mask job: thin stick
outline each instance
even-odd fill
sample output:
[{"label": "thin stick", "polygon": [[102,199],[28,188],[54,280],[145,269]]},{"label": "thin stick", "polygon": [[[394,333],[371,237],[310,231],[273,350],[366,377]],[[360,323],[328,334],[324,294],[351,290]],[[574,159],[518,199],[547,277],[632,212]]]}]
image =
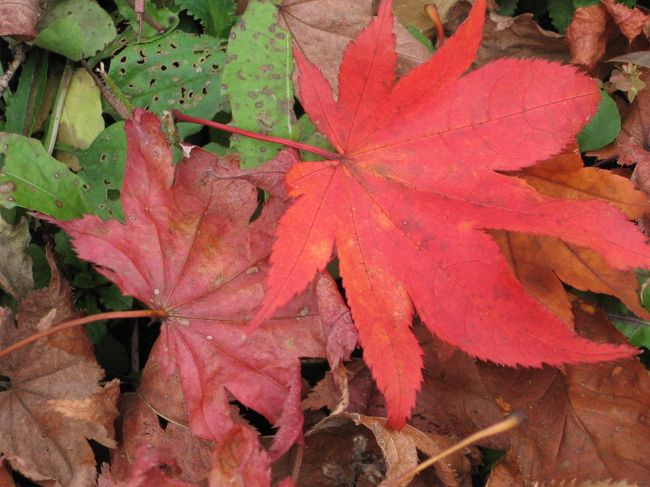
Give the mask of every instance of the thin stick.
[{"label": "thin stick", "polygon": [[386,485],[401,485],[419,473],[432,465],[441,459],[454,453],[482,439],[493,435],[502,433],[519,426],[525,421],[525,413],[517,411],[514,412],[504,420],[477,432],[462,440],[448,449],[426,460],[410,471],[393,480],[389,481]]},{"label": "thin stick", "polygon": [[48,154],[52,155],[56,141],[61,120],[64,104],[71,81],[74,69],[70,60],[67,60],[61,77],[52,113],[43,144]]},{"label": "thin stick", "polygon": [[162,317],[166,316],[166,310],[135,310],[133,311],[123,311],[102,313],[60,323],[46,330],[37,333],[18,341],[4,349],[0,350],[0,359],[19,349],[24,347],[40,339],[59,332],[65,330],[97,321],[111,319],[150,317]]},{"label": "thin stick", "polygon": [[0,76],[0,96],[3,95],[4,91],[8,88],[9,84],[15,73],[20,66],[25,60],[28,48],[25,44],[21,43],[12,48],[13,59],[2,76]]},{"label": "thin stick", "polygon": [[257,133],[236,127],[208,120],[198,118],[186,115],[177,110],[173,110],[172,113],[175,120],[181,122],[187,122],[200,124],[236,134],[259,140],[288,146],[316,154],[329,160],[337,160],[341,159],[341,154],[332,152],[316,147],[286,139]]}]

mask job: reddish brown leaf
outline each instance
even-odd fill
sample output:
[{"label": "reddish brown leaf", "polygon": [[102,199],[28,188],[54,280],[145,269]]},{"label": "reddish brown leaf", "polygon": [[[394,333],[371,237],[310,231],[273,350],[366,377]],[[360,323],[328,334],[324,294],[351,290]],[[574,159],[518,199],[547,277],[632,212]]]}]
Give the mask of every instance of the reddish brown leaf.
[{"label": "reddish brown leaf", "polygon": [[583,66],[589,70],[593,70],[605,54],[607,41],[616,29],[604,5],[598,4],[587,7],[581,7],[576,9],[566,33],[568,43],[571,54],[571,63]]},{"label": "reddish brown leaf", "polygon": [[[148,445],[152,447],[161,455],[173,457],[175,462],[174,479],[194,484],[206,480],[210,468],[212,451],[214,447],[213,443],[191,435],[188,426],[172,422],[168,423],[164,429],[160,426],[159,418],[154,409],[133,393],[123,395],[120,405],[121,419],[119,432],[120,442],[118,449],[112,451],[110,473],[113,481],[125,482],[132,476],[140,449],[144,446]],[[163,416],[165,420],[171,419]],[[173,387],[174,383],[167,386]]]},{"label": "reddish brown leaf", "polygon": [[[103,388],[98,385],[104,374],[94,359],[92,348],[83,329],[73,328],[39,341],[0,360],[0,375],[8,377],[9,381],[0,392],[0,450],[13,468],[32,480],[53,485],[82,487],[94,485],[96,476],[94,455],[87,441],[91,439],[109,447],[114,447],[113,421],[117,414],[116,404],[120,392],[117,381],[108,382]],[[62,281],[53,265],[51,285],[47,288],[32,292],[21,303],[16,326],[7,309],[0,310],[0,348],[5,347],[25,337],[50,327],[55,323],[75,317],[69,285]]]},{"label": "reddish brown leaf", "polygon": [[607,11],[611,16],[615,23],[630,43],[633,40],[643,32],[644,27],[648,20],[648,16],[638,8],[631,8],[614,0],[603,0],[602,4]]},{"label": "reddish brown leaf", "polygon": [[[630,109],[626,112],[621,131],[616,142],[620,153],[618,161],[621,164],[638,164],[644,166],[650,161],[650,89],[645,89],[640,91]],[[647,178],[642,178],[639,182],[641,187],[646,194],[650,194],[650,184],[646,184]],[[648,85],[650,82],[650,70],[641,75],[640,79]]]},{"label": "reddish brown leaf", "polygon": [[21,40],[29,40],[34,39],[37,35],[36,26],[42,13],[42,7],[44,4],[38,0],[0,0],[0,36],[11,36]]},{"label": "reddish brown leaf", "polygon": [[269,487],[271,475],[270,468],[270,461],[268,455],[260,446],[257,440],[257,435],[248,426],[236,425],[224,438],[214,452],[212,458],[212,465],[209,475],[209,481],[210,487],[230,486],[235,487]]},{"label": "reddish brown leaf", "polygon": [[[249,219],[257,205],[257,188],[244,180],[220,177],[224,170],[235,171],[236,163],[198,150],[174,169],[170,149],[155,116],[138,110],[127,124],[128,153],[122,195],[126,223],[89,216],[77,221],[56,222],[69,233],[80,257],[92,261],[101,273],[116,283],[124,293],[134,296],[151,308],[162,309],[168,313],[152,356],[168,378],[178,369],[192,434],[220,442],[236,423],[229,405],[231,395],[241,403],[258,411],[279,428],[271,452],[274,457],[282,454],[302,433],[302,415],[300,407],[300,357],[327,357],[335,363],[343,358],[353,349],[356,340],[345,307],[333,281],[324,275],[304,294],[277,312],[258,333],[247,336],[246,329],[249,317],[261,299],[274,225],[285,204],[280,198],[271,198],[261,217],[249,224]],[[293,154],[284,152],[278,157],[291,159]]]},{"label": "reddish brown leaf", "polygon": [[[504,450],[509,448],[527,482],[612,479],[643,483],[650,475],[650,460],[645,453],[650,436],[650,422],[647,413],[650,408],[650,376],[636,357],[609,363],[564,366],[564,372],[548,367],[541,370],[503,368],[483,363],[473,364],[471,359],[459,351],[450,357],[445,348],[434,345],[439,354],[427,353],[427,372],[423,392],[430,391],[429,403],[419,401],[413,421],[424,416],[434,425],[442,425],[440,431],[465,436],[469,429],[477,428],[511,410],[523,410],[528,418],[524,425],[505,436],[490,438],[481,445]],[[603,315],[586,304],[574,307],[576,330],[588,338],[600,342],[624,342],[625,338],[619,335]],[[463,380],[462,375],[479,378],[475,380]],[[445,399],[433,404],[433,397]]]}]

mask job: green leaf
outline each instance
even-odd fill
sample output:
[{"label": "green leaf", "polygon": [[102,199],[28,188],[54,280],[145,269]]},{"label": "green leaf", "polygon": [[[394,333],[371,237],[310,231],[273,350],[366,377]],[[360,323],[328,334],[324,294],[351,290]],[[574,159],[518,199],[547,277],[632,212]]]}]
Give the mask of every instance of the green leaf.
[{"label": "green leaf", "polygon": [[561,33],[565,33],[570,23],[575,11],[574,2],[571,0],[548,0],[548,6],[549,14],[554,27]]},{"label": "green leaf", "polygon": [[94,1],[90,0],[62,0],[48,10],[41,24],[41,30],[35,42],[40,47],[60,54],[74,61],[93,56],[113,40],[117,33],[113,22],[109,14]]},{"label": "green leaf", "polygon": [[517,8],[518,0],[498,0],[497,3],[499,8],[497,13],[502,16],[513,16]]},{"label": "green leaf", "polygon": [[104,286],[97,289],[97,291],[100,296],[100,301],[106,308],[117,311],[132,309],[133,299],[131,296],[124,296],[114,284],[110,284],[109,286]]},{"label": "green leaf", "polygon": [[6,124],[4,130],[27,136],[31,136],[34,129],[35,120],[46,90],[48,74],[48,54],[40,49],[34,49],[29,52],[26,60],[21,69],[17,90],[8,100],[6,108]]},{"label": "green leaf", "polygon": [[[291,76],[293,68],[293,60],[291,52],[291,41],[289,33],[278,26],[276,19],[277,7],[269,1],[255,0],[250,2],[246,11],[236,26],[232,28],[228,48],[228,63],[224,71],[222,91],[229,98],[232,112],[233,125],[257,132],[292,139],[296,139],[295,118],[292,109],[294,98]],[[240,153],[242,167],[254,167],[275,156],[282,147],[277,144],[266,143],[233,135],[231,148]]]},{"label": "green leaf", "polygon": [[43,247],[35,244],[30,244],[27,251],[32,261],[32,271],[34,286],[37,289],[43,288],[49,285],[51,278],[51,270],[47,261]]},{"label": "green leaf", "polygon": [[[218,112],[225,108],[218,81],[225,62],[225,51],[221,40],[208,36],[197,36],[177,31],[163,38],[151,43],[127,47],[114,58],[109,69],[109,76],[133,105],[145,108],[154,112],[176,109],[197,117],[210,119]],[[179,125],[180,135],[187,135],[183,131]],[[192,127],[196,131],[201,127]]]},{"label": "green leaf", "polygon": [[621,129],[621,121],[619,112],[615,102],[605,91],[601,90],[601,100],[599,104],[598,111],[589,124],[585,126],[577,138],[581,152],[599,149],[613,141],[617,136]]},{"label": "green leaf", "polygon": [[592,6],[600,3],[600,0],[573,0],[573,4],[575,8],[586,7]]},{"label": "green leaf", "polygon": [[177,4],[200,22],[205,29],[205,33],[217,37],[225,38],[230,30],[235,21],[235,16],[236,0],[177,0]]},{"label": "green leaf", "polygon": [[619,331],[628,337],[629,341],[633,346],[640,347],[642,346],[650,349],[650,323],[637,318],[632,315],[628,316],[617,316],[609,315],[612,322]]},{"label": "green leaf", "polygon": [[126,136],[124,130],[124,122],[119,122],[110,126],[100,133],[88,149],[74,152],[82,169],[78,174],[85,180],[88,190],[84,196],[90,211],[104,219],[111,218],[123,219],[123,213],[119,196],[123,180],[127,147]]},{"label": "green leaf", "polygon": [[431,53],[435,52],[435,47],[431,41],[421,30],[416,27],[412,25],[408,25],[406,28],[411,35],[418,41],[427,48],[427,50]]},{"label": "green leaf", "polygon": [[78,218],[89,211],[84,198],[83,181],[63,164],[47,154],[40,142],[17,134],[0,133],[0,205],[7,207],[19,206],[40,212],[62,220]]}]

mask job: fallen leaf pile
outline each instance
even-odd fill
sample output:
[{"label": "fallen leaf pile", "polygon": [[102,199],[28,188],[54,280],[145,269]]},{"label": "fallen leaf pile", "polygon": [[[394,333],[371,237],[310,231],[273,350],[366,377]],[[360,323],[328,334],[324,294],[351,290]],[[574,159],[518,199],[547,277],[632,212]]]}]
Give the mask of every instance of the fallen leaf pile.
[{"label": "fallen leaf pile", "polygon": [[[231,103],[234,124],[244,119],[291,138],[283,149],[251,142],[255,157],[185,144],[179,161],[169,131],[152,111],[136,107],[124,123],[125,141],[103,129],[105,115],[96,98],[94,115],[100,126],[74,156],[81,171],[54,174],[74,196],[88,169],[86,159],[99,139],[101,164],[126,152],[122,189],[109,204],[115,211],[83,215],[66,199],[64,216],[42,210],[0,225],[0,285],[7,306],[0,306],[0,349],[80,315],[85,304],[61,275],[51,249],[45,253],[51,273],[50,286],[35,290],[38,253],[29,248],[29,218],[39,217],[47,241],[55,228],[59,266],[76,258],[63,250],[63,230],[78,258],[88,262],[121,293],[161,316],[160,322],[136,325],[151,337],[142,369],[133,366],[128,374],[106,374],[96,359],[105,343],[93,340],[93,329],[69,328],[0,358],[0,485],[20,485],[23,477],[42,486],[102,487],[439,486],[647,486],[650,478],[650,377],[637,348],[610,323],[612,304],[599,308],[606,294],[641,330],[650,320],[643,269],[650,269],[649,223],[650,165],[650,81],[638,53],[649,47],[650,23],[647,11],[608,0],[575,9],[565,35],[542,28],[531,13],[511,17],[496,14],[503,2],[436,2],[454,35],[438,41],[434,54],[396,19],[414,19],[423,32],[428,18],[410,13],[412,2],[324,0],[285,0],[279,5],[251,0],[253,11],[260,11],[276,56],[286,43],[285,74],[272,63],[257,67],[245,39],[260,37],[248,17],[240,17],[228,48],[216,41],[219,55],[211,58],[209,43],[197,43],[191,51],[216,72],[230,62],[221,110]],[[623,118],[622,129],[612,144],[581,157],[577,137],[598,111],[607,88]],[[198,24],[227,33],[248,2],[176,0]],[[417,465],[516,411],[526,416],[524,425],[457,450],[418,474]],[[0,178],[21,164],[13,148],[23,143],[38,160],[50,157],[37,144],[9,131],[0,133]],[[182,39],[160,41],[153,34],[109,68],[131,74],[150,49],[179,49]],[[0,16],[0,31],[19,38],[39,35],[36,21]],[[293,43],[295,93],[305,117],[293,116],[289,38]],[[92,195],[112,191],[122,175],[114,168]],[[16,203],[17,183],[7,178],[4,202]],[[248,90],[258,79],[274,88],[238,93],[238,76]],[[76,291],[95,285],[87,275],[70,277]],[[202,93],[184,88],[181,98],[201,106]],[[131,360],[140,358],[138,335],[131,336]],[[317,160],[291,147],[306,149],[317,140]],[[148,22],[155,9],[136,1]],[[613,169],[614,160],[635,170]]]}]

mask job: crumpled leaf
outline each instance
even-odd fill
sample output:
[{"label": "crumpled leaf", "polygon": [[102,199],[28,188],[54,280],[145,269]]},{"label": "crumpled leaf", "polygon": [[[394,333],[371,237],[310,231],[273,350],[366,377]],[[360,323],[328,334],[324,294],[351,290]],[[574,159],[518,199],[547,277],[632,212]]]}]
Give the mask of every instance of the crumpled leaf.
[{"label": "crumpled leaf", "polygon": [[[650,119],[648,118],[650,103],[650,89],[645,89],[640,91],[630,109],[626,112],[623,122],[622,129],[617,139],[616,144],[619,151],[618,163],[622,164],[638,164],[637,172],[643,171],[650,159]],[[650,185],[646,185],[644,178],[638,181],[641,189],[650,195]],[[639,77],[647,86],[650,82],[650,72],[647,71]]]},{"label": "crumpled leaf", "polygon": [[644,27],[648,21],[648,16],[637,8],[630,8],[613,0],[605,0],[595,5],[577,8],[566,33],[571,55],[571,63],[583,66],[589,70],[594,69],[598,63],[605,55],[607,43],[619,30],[630,42],[643,32]]},{"label": "crumpled leaf", "polygon": [[[373,12],[374,0],[321,0],[317,2],[298,0],[284,0],[279,12],[280,17],[307,59],[318,66],[335,91],[338,84],[338,69],[346,46],[355,38],[376,12]],[[396,20],[394,26],[397,38],[396,51],[398,55],[398,69],[400,74],[406,73],[429,57],[428,49],[415,38]]]},{"label": "crumpled leaf", "polygon": [[[134,296],[149,307],[166,311],[159,338],[151,355],[161,365],[167,377],[178,369],[192,434],[219,442],[235,424],[229,405],[231,394],[240,402],[263,415],[279,429],[270,452],[273,459],[285,452],[302,433],[302,413],[300,409],[300,368],[298,358],[326,356],[340,360],[355,347],[356,338],[346,317],[347,311],[332,279],[322,275],[310,290],[275,314],[258,333],[248,336],[246,332],[248,320],[261,298],[274,225],[285,204],[281,198],[272,197],[261,217],[249,224],[249,219],[257,205],[257,188],[247,181],[220,177],[221,171],[238,170],[235,162],[195,149],[190,157],[174,167],[170,148],[154,115],[136,109],[133,119],[126,123],[128,145],[127,164],[122,191],[125,225],[112,219],[105,222],[94,216],[68,222],[55,222],[69,233],[80,257],[93,262],[104,276],[116,283],[124,294]],[[346,337],[334,350],[328,341],[330,336]],[[279,155],[293,161],[292,152]]]},{"label": "crumpled leaf", "polygon": [[32,272],[32,259],[27,251],[31,238],[29,230],[29,221],[25,218],[21,218],[14,226],[8,223],[0,216],[0,288],[12,295],[16,299],[21,299],[34,288]]},{"label": "crumpled leaf", "polygon": [[389,426],[402,427],[412,408],[421,382],[421,350],[409,327],[416,310],[431,332],[477,357],[503,364],[532,366],[617,359],[637,352],[631,347],[590,343],[572,334],[565,324],[525,292],[485,229],[500,229],[553,236],[597,252],[613,267],[621,270],[650,266],[650,253],[643,235],[625,216],[603,201],[575,201],[545,197],[520,180],[499,172],[527,167],[562,150],[593,114],[600,96],[595,82],[570,67],[539,60],[499,60],[459,78],[471,63],[478,48],[486,3],[477,1],[468,19],[430,60],[396,82],[393,25],[390,0],[383,2],[375,19],[348,48],[340,69],[338,99],[322,74],[297,48],[295,53],[300,72],[299,83],[301,103],[319,131],[326,135],[337,152],[330,160],[295,164],[285,179],[294,201],[278,225],[265,298],[251,326],[255,327],[307,286],[319,270],[326,266],[336,248],[343,282],[366,360],[388,403]]},{"label": "crumpled leaf", "polygon": [[[0,392],[0,450],[13,468],[34,481],[47,482],[54,486],[86,487],[94,485],[96,476],[94,455],[86,439],[91,439],[109,447],[115,447],[113,425],[117,412],[116,404],[119,394],[119,383],[115,380],[108,383],[102,388],[97,384],[104,374],[94,358],[91,346],[82,328],[73,328],[36,342],[0,360],[0,374],[10,379]],[[69,285],[61,280],[51,259],[52,279],[48,288],[31,292],[21,303],[16,327],[7,309],[0,310],[0,347],[4,348],[20,339],[76,316]]]}]

